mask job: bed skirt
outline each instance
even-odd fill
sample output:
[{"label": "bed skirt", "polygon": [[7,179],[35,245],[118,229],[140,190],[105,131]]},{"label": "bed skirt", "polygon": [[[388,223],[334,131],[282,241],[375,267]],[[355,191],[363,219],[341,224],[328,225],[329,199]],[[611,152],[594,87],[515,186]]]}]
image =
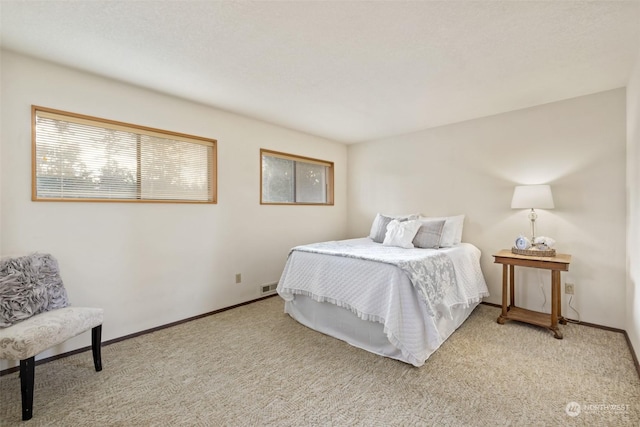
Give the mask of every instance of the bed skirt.
[{"label": "bed skirt", "polygon": [[425,360],[416,362],[407,359],[398,348],[391,343],[384,332],[384,327],[381,323],[362,320],[351,311],[327,302],[318,302],[304,295],[296,295],[292,301],[285,301],[285,312],[298,322],[314,330],[344,341],[353,346],[386,357],[394,359],[420,367],[428,357],[439,348],[442,343],[465,321],[479,303],[475,303],[467,307],[456,307],[451,309],[452,318],[450,319],[445,316],[431,317],[427,320],[428,342]]}]

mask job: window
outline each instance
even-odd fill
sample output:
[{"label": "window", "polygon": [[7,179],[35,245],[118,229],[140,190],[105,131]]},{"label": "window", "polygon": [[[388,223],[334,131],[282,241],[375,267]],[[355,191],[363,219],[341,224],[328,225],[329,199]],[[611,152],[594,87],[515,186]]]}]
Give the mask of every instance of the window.
[{"label": "window", "polygon": [[209,139],[160,130],[33,106],[32,111],[33,178],[32,189],[32,201],[104,201],[216,203],[216,140]]},{"label": "window", "polygon": [[314,204],[333,205],[333,163],[326,161],[261,149],[261,204]]}]

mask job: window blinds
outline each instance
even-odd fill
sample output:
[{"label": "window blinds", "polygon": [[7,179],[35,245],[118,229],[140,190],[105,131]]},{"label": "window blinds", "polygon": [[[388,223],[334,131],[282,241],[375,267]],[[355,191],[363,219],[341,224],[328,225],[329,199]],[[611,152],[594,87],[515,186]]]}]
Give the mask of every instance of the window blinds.
[{"label": "window blinds", "polygon": [[194,137],[109,121],[34,107],[34,200],[92,200],[137,201],[215,202],[215,140]]},{"label": "window blinds", "polygon": [[333,205],[333,163],[326,161],[261,149],[261,204],[316,204]]}]

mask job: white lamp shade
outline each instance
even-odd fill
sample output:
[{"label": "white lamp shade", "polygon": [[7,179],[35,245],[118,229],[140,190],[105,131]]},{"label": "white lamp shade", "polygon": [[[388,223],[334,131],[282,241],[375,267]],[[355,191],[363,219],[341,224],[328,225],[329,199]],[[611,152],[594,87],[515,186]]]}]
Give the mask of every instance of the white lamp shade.
[{"label": "white lamp shade", "polygon": [[516,186],[514,190],[511,206],[512,209],[554,209],[554,203],[550,185],[526,185],[524,186]]}]

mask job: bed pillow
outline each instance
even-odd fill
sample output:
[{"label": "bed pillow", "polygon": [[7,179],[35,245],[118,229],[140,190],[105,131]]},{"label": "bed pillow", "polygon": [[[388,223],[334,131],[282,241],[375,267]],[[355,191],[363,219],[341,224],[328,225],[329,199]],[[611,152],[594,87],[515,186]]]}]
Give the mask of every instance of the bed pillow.
[{"label": "bed pillow", "polygon": [[400,221],[414,220],[418,219],[419,215],[415,214],[404,215],[396,216],[385,215],[378,213],[377,214],[372,224],[369,236],[374,242],[379,243],[383,243],[386,233],[388,224],[393,220],[396,219]]},{"label": "bed pillow", "polygon": [[392,217],[386,216],[378,213],[375,218],[372,224],[369,237],[376,243],[382,243],[384,239],[386,232],[386,227],[393,219]]},{"label": "bed pillow", "polygon": [[445,220],[420,220],[421,224],[412,242],[415,247],[422,248],[432,248],[437,249],[439,248],[445,223]]},{"label": "bed pillow", "polygon": [[440,247],[450,247],[461,243],[461,239],[465,215],[461,215],[444,217],[420,217],[421,221],[430,220],[445,220],[445,224],[443,229],[440,243]]},{"label": "bed pillow", "polygon": [[415,248],[412,242],[418,231],[421,225],[421,222],[417,220],[399,220],[395,219],[389,222],[383,243],[386,246],[395,246],[410,249],[408,248]]}]

